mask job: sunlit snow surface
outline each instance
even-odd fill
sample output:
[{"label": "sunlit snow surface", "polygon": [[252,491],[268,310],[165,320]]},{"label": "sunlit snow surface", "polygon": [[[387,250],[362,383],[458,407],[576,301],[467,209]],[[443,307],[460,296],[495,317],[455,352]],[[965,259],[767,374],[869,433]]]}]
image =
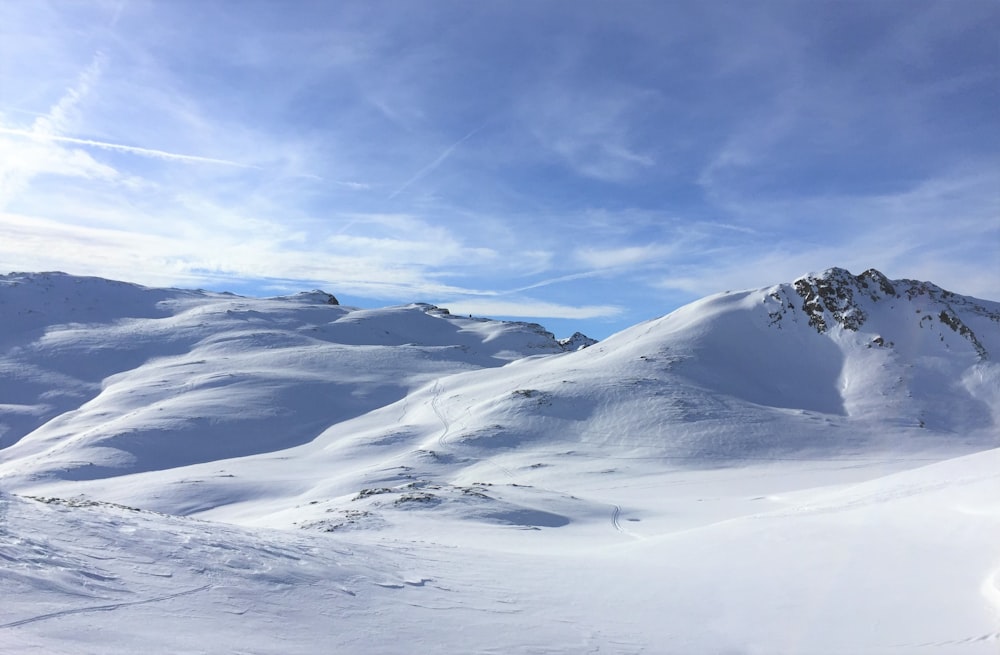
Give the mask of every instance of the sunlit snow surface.
[{"label": "sunlit snow surface", "polygon": [[[538,326],[456,317],[424,304],[363,311],[334,305],[321,293],[262,300],[202,292],[157,289],[57,274],[11,274],[0,283],[0,652],[491,653],[995,653],[1000,647],[1000,368],[1000,305],[894,281],[894,295],[876,289],[824,314],[829,327],[819,331],[793,285],[714,296],[571,353]],[[864,324],[845,330],[835,318],[855,311],[864,312]]]}]

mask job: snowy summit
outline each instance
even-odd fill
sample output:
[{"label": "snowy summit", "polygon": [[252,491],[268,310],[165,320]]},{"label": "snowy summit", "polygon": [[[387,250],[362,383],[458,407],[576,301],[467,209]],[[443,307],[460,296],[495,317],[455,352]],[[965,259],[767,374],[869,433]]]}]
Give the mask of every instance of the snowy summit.
[{"label": "snowy summit", "polygon": [[928,653],[994,653],[1000,643],[1000,363],[1000,303],[955,294],[925,282],[835,268],[772,287],[713,295],[597,342],[579,333],[560,340],[538,324],[479,319],[420,302],[371,310],[345,306],[324,290],[262,299],[213,292],[155,288],[59,273],[14,273],[0,277],[0,645],[3,652],[511,653]]}]

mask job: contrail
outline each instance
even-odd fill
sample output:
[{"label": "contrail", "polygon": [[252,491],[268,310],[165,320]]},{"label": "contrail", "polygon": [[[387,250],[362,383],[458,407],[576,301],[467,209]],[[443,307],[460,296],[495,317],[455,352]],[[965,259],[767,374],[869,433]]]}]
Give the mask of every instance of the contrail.
[{"label": "contrail", "polygon": [[204,163],[251,169],[259,169],[260,167],[228,160],[175,153],[159,150],[72,137],[42,133],[25,130],[0,127],[0,134],[4,134],[36,140],[69,143],[128,153],[136,155],[160,159],[193,163]]},{"label": "contrail", "polygon": [[433,161],[419,171],[388,196],[388,199],[393,199],[407,188],[443,163],[457,147],[482,130],[485,125],[470,132],[447,148]]},{"label": "contrail", "polygon": [[563,282],[600,276],[608,271],[598,269],[569,274],[544,280],[525,286],[503,292],[503,294],[514,293],[518,293]]}]

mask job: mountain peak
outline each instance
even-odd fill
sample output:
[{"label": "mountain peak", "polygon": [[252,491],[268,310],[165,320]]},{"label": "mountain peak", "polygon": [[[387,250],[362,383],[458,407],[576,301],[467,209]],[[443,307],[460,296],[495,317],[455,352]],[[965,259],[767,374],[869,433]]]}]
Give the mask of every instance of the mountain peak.
[{"label": "mountain peak", "polygon": [[568,338],[560,339],[559,342],[566,351],[574,351],[582,349],[598,343],[598,341],[578,331]]},{"label": "mountain peak", "polygon": [[299,292],[292,296],[284,297],[294,300],[309,303],[336,305],[340,304],[338,300],[334,295],[319,289],[313,289],[315,290]]},{"label": "mountain peak", "polygon": [[894,297],[896,292],[895,288],[885,275],[873,268],[867,270],[860,275],[856,276],[846,269],[834,267],[817,276],[807,275],[795,280],[793,284],[795,290],[803,301],[801,308],[809,317],[809,324],[822,334],[831,326],[831,322],[841,325],[845,329],[855,331],[861,327],[867,319],[867,314],[856,299],[861,296],[868,296],[874,303],[886,297]]},{"label": "mountain peak", "polygon": [[[846,269],[833,267],[818,275],[806,275],[794,281],[792,287],[801,300],[800,310],[807,315],[809,324],[821,334],[838,325],[843,329],[856,332],[865,325],[876,305],[904,300],[915,304],[914,311],[920,315],[920,328],[928,318],[940,322],[969,341],[981,358],[988,358],[987,350],[977,335],[962,318],[961,314],[989,319],[993,323],[1000,324],[1000,310],[995,303],[988,303],[945,290],[932,283],[908,279],[892,280],[876,269],[871,268],[856,276]],[[772,324],[779,322],[783,312],[771,312]],[[781,297],[775,292],[771,294],[777,301]]]}]

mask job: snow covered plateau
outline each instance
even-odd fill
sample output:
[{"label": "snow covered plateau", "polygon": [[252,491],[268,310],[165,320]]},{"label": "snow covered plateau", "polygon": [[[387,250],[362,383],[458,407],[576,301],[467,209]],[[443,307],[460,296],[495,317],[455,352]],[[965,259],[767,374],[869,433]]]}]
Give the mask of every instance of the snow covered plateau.
[{"label": "snow covered plateau", "polygon": [[560,342],[538,325],[456,316],[426,303],[367,310],[342,306],[324,291],[263,300],[202,291],[160,289],[59,273],[14,273],[0,277],[0,653],[515,653],[996,654],[1000,644],[1000,303],[950,293],[930,283],[831,269],[770,288],[717,294],[594,343],[581,335]]}]

